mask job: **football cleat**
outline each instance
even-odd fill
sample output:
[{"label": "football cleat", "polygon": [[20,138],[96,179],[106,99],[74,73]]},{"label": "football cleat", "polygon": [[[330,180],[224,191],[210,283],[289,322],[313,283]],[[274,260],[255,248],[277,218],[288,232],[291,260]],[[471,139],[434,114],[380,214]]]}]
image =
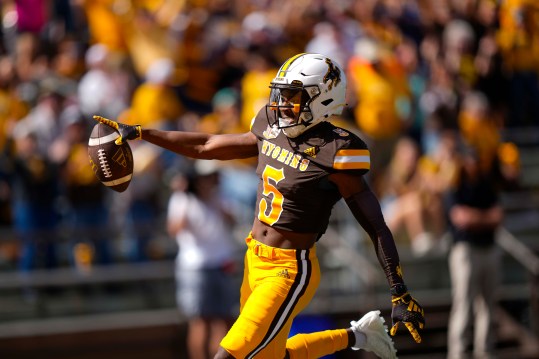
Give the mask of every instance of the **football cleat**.
[{"label": "football cleat", "polygon": [[370,311],[357,321],[351,321],[351,329],[355,332],[360,332],[366,336],[366,340],[363,346],[359,347],[352,347],[353,350],[357,350],[361,349],[372,352],[382,359],[393,359],[397,358],[393,341],[389,335],[387,327],[384,323],[385,322],[384,318],[380,315],[380,310]]}]

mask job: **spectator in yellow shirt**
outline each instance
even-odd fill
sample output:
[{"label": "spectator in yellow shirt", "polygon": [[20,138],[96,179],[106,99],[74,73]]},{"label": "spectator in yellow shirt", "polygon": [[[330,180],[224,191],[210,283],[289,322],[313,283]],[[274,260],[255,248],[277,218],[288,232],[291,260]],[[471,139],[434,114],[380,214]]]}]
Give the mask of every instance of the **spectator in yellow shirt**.
[{"label": "spectator in yellow shirt", "polygon": [[122,120],[127,123],[148,125],[161,127],[163,126],[167,127],[179,119],[184,112],[184,107],[180,99],[169,82],[174,70],[174,63],[169,59],[159,59],[151,64],[146,74],[145,81],[135,89],[130,108],[121,115]]},{"label": "spectator in yellow shirt", "polygon": [[411,96],[408,87],[405,73],[391,53],[385,52],[381,45],[370,39],[362,39],[357,42],[355,49],[355,54],[348,63],[348,70],[352,92],[356,102],[354,110],[355,121],[361,132],[365,135],[370,148],[376,148],[375,154],[371,158],[371,165],[372,179],[376,182],[376,176],[383,171],[389,162],[397,140],[403,129],[404,122],[411,113],[402,110],[410,107]]}]

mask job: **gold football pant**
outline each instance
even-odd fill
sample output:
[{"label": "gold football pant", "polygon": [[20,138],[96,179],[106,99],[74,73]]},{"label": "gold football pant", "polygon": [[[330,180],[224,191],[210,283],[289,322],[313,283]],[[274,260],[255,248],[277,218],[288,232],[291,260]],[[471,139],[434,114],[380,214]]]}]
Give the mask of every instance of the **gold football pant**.
[{"label": "gold football pant", "polygon": [[346,329],[330,330],[307,334],[300,334],[288,339],[293,319],[307,306],[313,297],[320,281],[320,270],[315,247],[308,250],[283,249],[271,247],[257,241],[249,235],[246,239],[247,249],[245,256],[243,281],[241,289],[240,315],[228,333],[222,341],[221,346],[237,359],[249,358],[266,359],[284,359],[288,351],[289,358],[317,358],[348,347],[348,335]]}]

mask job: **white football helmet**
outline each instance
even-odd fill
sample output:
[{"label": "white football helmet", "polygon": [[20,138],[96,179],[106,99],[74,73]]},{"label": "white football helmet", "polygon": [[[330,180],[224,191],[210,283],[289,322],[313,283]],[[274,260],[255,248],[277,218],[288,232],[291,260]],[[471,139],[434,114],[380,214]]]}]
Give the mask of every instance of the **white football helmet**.
[{"label": "white football helmet", "polygon": [[340,65],[326,56],[319,54],[303,53],[294,56],[286,60],[277,73],[270,86],[271,89],[269,103],[266,108],[270,125],[282,129],[286,137],[295,138],[310,128],[332,116],[341,114],[345,105],[346,82],[345,74]]}]

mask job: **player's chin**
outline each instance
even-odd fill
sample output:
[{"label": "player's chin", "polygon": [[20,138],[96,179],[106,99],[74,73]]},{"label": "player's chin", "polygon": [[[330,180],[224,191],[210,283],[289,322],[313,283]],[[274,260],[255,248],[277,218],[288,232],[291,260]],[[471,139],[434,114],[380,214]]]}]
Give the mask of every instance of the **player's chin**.
[{"label": "player's chin", "polygon": [[285,116],[281,116],[279,119],[279,126],[282,128],[284,128],[292,126],[295,124],[295,120],[293,117]]},{"label": "player's chin", "polygon": [[285,128],[282,130],[285,135],[289,138],[295,138],[302,134],[305,130],[304,125],[296,125],[298,126],[294,126],[286,128]]}]

